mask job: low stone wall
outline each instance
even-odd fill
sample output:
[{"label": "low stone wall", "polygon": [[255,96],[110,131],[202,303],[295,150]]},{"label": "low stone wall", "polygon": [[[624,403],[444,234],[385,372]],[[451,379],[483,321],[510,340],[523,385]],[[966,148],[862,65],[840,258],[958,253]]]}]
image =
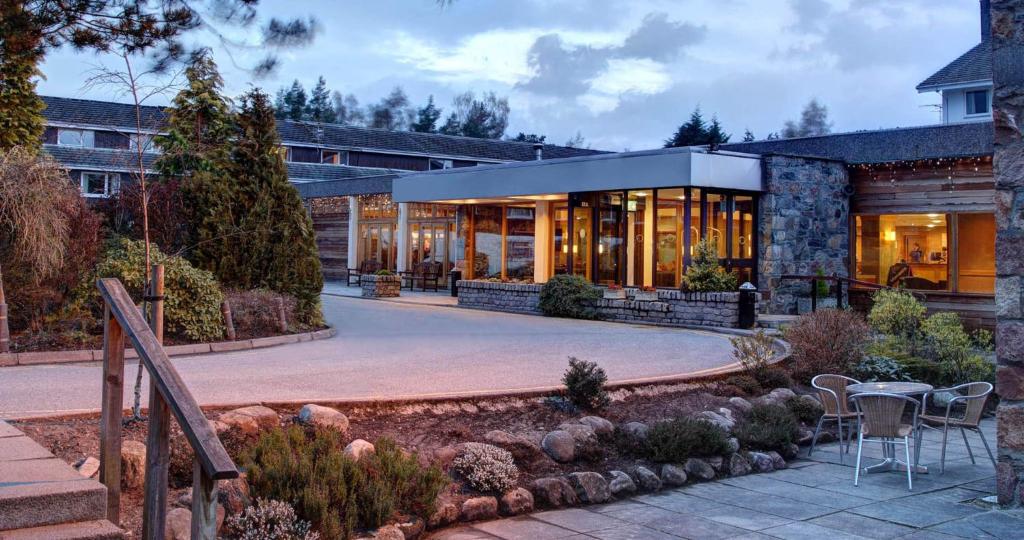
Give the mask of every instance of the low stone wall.
[{"label": "low stone wall", "polygon": [[[719,292],[713,293],[685,292],[674,290],[657,290],[658,301],[639,301],[632,299],[638,289],[626,288],[627,299],[602,299],[597,301],[596,307],[602,320],[654,324],[668,326],[708,326],[734,328],[738,326],[740,292]],[[458,305],[462,307],[517,313],[542,314],[539,307],[541,285],[504,283],[477,281],[458,281]]]},{"label": "low stone wall", "polygon": [[397,275],[364,275],[360,277],[361,296],[374,298],[397,297],[400,295],[401,278]]},{"label": "low stone wall", "polygon": [[541,285],[537,284],[521,284],[466,280],[457,281],[458,292],[458,303],[460,307],[517,313],[532,314],[542,314],[539,305]]}]

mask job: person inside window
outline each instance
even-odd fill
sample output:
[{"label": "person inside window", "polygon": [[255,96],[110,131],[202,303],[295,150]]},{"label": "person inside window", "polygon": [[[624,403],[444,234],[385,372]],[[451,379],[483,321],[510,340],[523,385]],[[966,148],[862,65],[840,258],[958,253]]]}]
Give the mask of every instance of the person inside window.
[{"label": "person inside window", "polygon": [[923,251],[918,243],[914,243],[914,249],[910,253],[910,257],[913,263],[918,263],[922,262],[924,255]]},{"label": "person inside window", "polygon": [[900,262],[893,265],[889,270],[887,280],[887,285],[891,287],[897,287],[902,279],[908,277],[912,277],[912,270],[909,264],[905,260],[901,260]]}]

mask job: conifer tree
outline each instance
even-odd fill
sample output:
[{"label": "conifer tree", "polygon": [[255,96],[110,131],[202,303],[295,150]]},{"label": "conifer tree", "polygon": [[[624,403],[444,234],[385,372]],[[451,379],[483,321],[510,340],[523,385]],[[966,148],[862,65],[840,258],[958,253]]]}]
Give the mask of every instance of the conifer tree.
[{"label": "conifer tree", "polygon": [[34,42],[20,31],[18,21],[23,12],[24,6],[17,2],[4,4],[0,9],[0,127],[0,149],[5,150],[20,146],[33,153],[40,147],[44,126],[44,120],[42,115],[45,105],[35,92],[36,85],[33,79],[38,73],[37,65],[42,57]]},{"label": "conifer tree", "polygon": [[665,148],[689,146],[705,144],[708,131],[708,127],[698,106],[691,114],[690,119],[679,127],[673,137],[665,141]]},{"label": "conifer tree", "polygon": [[318,253],[311,220],[305,210],[297,190],[289,183],[285,164],[279,152],[280,141],[269,96],[256,88],[243,96],[237,118],[237,129],[226,171],[232,182],[231,210],[227,215],[236,220],[239,235],[231,250],[222,254],[217,271],[222,283],[248,289],[265,288],[292,295],[297,299],[300,322],[307,324],[322,323],[319,298],[323,283]]},{"label": "conifer tree", "polygon": [[333,106],[330,92],[327,88],[324,77],[320,76],[315,87],[312,91],[310,97],[307,107],[305,118],[314,122],[335,123],[337,116]]},{"label": "conifer tree", "polygon": [[705,144],[716,145],[727,143],[731,137],[731,135],[724,132],[724,131],[716,116],[712,116],[712,121],[707,131]]},{"label": "conifer tree", "polygon": [[437,122],[442,114],[441,110],[434,105],[433,95],[429,96],[427,105],[417,110],[417,120],[410,125],[410,130],[415,132],[434,133],[438,132]]}]

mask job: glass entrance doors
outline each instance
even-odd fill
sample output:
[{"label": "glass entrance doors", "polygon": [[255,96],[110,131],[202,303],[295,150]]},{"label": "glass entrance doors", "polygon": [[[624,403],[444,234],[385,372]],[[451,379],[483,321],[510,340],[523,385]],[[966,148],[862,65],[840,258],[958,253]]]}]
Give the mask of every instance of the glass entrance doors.
[{"label": "glass entrance doors", "polygon": [[626,279],[627,245],[625,234],[627,222],[626,218],[627,210],[626,199],[623,192],[578,193],[570,197],[571,223],[571,267],[574,274],[582,276],[598,284],[624,284]]}]

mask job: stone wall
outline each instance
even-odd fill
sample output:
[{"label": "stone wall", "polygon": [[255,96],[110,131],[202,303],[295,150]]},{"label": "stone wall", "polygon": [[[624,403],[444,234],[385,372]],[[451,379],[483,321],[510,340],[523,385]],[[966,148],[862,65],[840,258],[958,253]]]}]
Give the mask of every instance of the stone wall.
[{"label": "stone wall", "polygon": [[1024,0],[993,0],[991,12],[994,81],[993,110],[995,129],[994,171],[996,191],[996,315],[997,391],[1001,398],[997,413],[997,494],[1000,504],[1018,505],[1024,502],[1024,303],[1022,299],[1024,267],[1024,128],[1024,15]]},{"label": "stone wall", "polygon": [[360,277],[361,296],[366,297],[398,297],[400,293],[401,278],[397,275],[377,275],[364,275]]},{"label": "stone wall", "polygon": [[[737,327],[739,319],[739,292],[702,293],[669,290],[658,290],[658,301],[639,301],[632,299],[637,289],[626,289],[627,299],[600,299],[595,306],[601,319],[610,321],[642,323],[669,326],[694,326]],[[539,306],[541,285],[485,282],[481,281],[459,281],[458,286],[458,303],[461,307],[518,313],[541,314]]]},{"label": "stone wall", "polygon": [[809,283],[790,280],[780,280],[780,276],[788,274],[812,275],[820,268],[828,275],[835,274],[847,276],[850,251],[849,224],[849,197],[842,191],[849,182],[845,164],[835,161],[774,155],[766,155],[763,162],[766,192],[761,196],[759,232],[759,290],[770,292],[764,297],[768,313],[795,314],[797,310],[797,298],[810,295]]}]

